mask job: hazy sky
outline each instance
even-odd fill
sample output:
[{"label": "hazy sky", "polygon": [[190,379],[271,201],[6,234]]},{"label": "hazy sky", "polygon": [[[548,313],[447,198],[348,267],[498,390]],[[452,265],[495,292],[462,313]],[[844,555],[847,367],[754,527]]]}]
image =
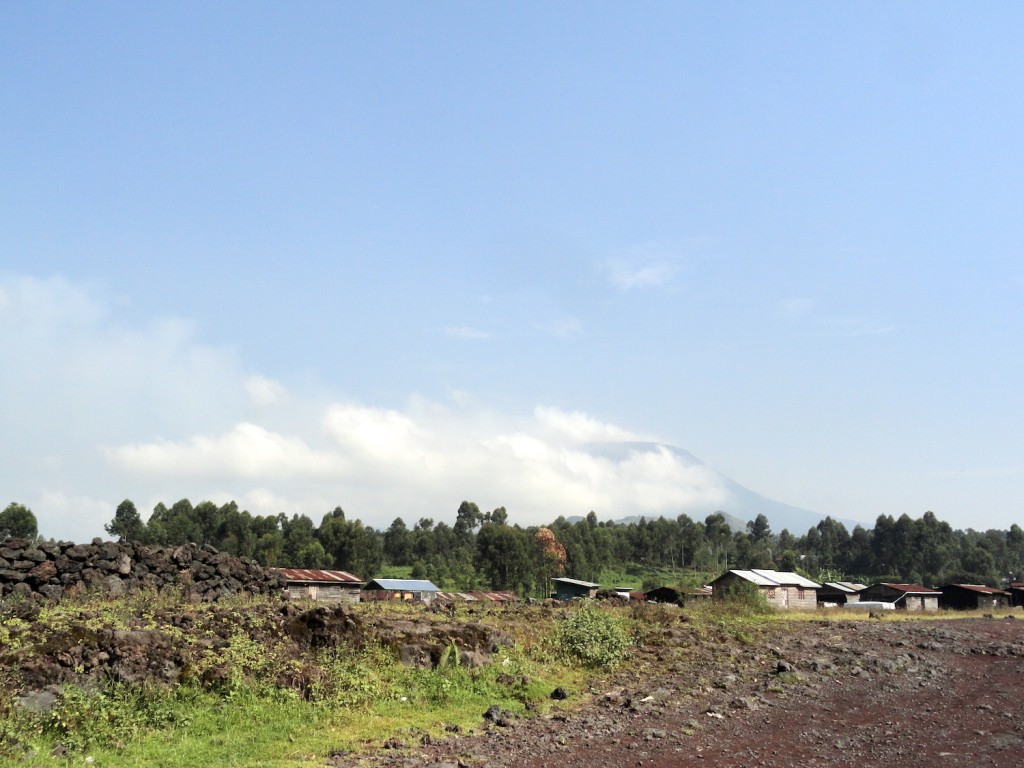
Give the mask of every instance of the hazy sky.
[{"label": "hazy sky", "polygon": [[511,522],[530,524],[595,510],[601,519],[674,510],[721,492],[713,473],[652,448],[609,458],[589,444],[644,439],[679,446],[756,492],[824,514],[873,522],[876,515],[933,512],[957,527],[1006,527],[1021,520],[1024,473],[1024,99],[1024,7],[1010,3],[312,3],[247,2],[3,3],[0,18],[0,494],[33,507],[44,535],[80,540],[98,535],[126,496],[146,515],[156,501],[234,499],[254,513],[307,513],[316,521],[336,505],[373,526],[428,517],[451,521],[461,500],[508,508]]}]

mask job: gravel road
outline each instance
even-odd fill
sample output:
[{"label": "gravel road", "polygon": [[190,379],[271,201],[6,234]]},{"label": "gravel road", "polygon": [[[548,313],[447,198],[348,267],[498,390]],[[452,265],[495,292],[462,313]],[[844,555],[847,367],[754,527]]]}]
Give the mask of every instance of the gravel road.
[{"label": "gravel road", "polygon": [[1016,710],[1024,688],[1024,622],[1011,619],[902,621],[886,618],[882,620],[773,622],[755,634],[692,628],[683,623],[663,628],[660,640],[642,649],[626,669],[605,680],[595,680],[590,694],[574,696],[540,717],[514,718],[493,712],[477,732],[414,745],[392,744],[395,748],[335,764],[387,768],[471,768],[567,768],[571,766],[623,766],[727,768],[781,767],[822,768],[927,768],[994,766],[1016,768],[1024,765],[1024,722]]}]

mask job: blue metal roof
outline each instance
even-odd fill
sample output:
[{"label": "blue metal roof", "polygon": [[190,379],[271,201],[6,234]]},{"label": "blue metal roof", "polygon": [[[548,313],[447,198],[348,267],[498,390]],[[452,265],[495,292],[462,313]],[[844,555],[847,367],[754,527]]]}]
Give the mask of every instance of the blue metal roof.
[{"label": "blue metal roof", "polygon": [[371,590],[417,591],[422,592],[428,591],[433,592],[440,592],[439,588],[428,580],[402,579],[379,578],[375,579],[367,583],[364,589]]}]

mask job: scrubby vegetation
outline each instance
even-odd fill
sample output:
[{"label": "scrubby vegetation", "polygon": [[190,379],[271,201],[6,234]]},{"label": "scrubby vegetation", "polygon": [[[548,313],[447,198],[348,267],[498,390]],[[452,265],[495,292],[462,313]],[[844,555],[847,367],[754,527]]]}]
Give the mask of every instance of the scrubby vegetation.
[{"label": "scrubby vegetation", "polygon": [[457,609],[455,617],[425,611],[423,606],[371,605],[331,608],[250,597],[213,604],[188,602],[179,596],[147,594],[120,599],[78,598],[40,607],[13,598],[0,603],[0,765],[53,765],[53,756],[93,757],[104,765],[188,765],[217,763],[283,765],[297,759],[297,744],[303,753],[323,755],[395,738],[412,740],[443,733],[445,728],[479,726],[481,714],[494,704],[512,715],[525,713],[527,706],[543,708],[554,687],[578,688],[584,671],[567,667],[556,654],[556,627],[565,622],[552,608],[517,606],[514,613],[498,608]]},{"label": "scrubby vegetation", "polygon": [[[529,717],[554,707],[575,706],[585,700],[593,679],[634,674],[637,663],[644,669],[663,654],[678,665],[691,653],[704,660],[727,641],[727,663],[740,657],[781,620],[803,617],[773,610],[742,588],[727,601],[706,602],[686,608],[624,601],[580,601],[556,605],[457,606],[453,611],[432,611],[421,605],[378,603],[336,608],[249,595],[212,603],[190,601],[183,592],[142,593],[114,599],[85,596],[44,605],[10,596],[0,602],[0,766],[34,766],[79,763],[90,756],[97,765],[175,768],[203,764],[286,766],[326,761],[333,755],[388,745],[400,748],[482,727],[484,712],[499,712],[501,718]],[[556,687],[571,693],[568,705],[551,699]],[[866,618],[829,611],[826,621]]]},{"label": "scrubby vegetation", "polygon": [[558,621],[553,641],[553,645],[560,657],[566,661],[578,663],[589,668],[609,669],[617,666],[624,661],[633,642],[626,619],[590,601],[579,602],[565,617]]}]

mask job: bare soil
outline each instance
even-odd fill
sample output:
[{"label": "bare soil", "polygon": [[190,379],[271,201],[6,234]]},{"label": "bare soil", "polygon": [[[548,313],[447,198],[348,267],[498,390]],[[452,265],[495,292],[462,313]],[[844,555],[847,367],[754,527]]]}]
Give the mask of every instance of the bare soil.
[{"label": "bare soil", "polygon": [[828,768],[927,768],[992,766],[1015,768],[1024,765],[1024,726],[1018,708],[1024,685],[1024,621],[1005,619],[905,621],[889,618],[858,621],[772,622],[757,631],[695,628],[682,622],[655,629],[656,642],[646,645],[626,668],[535,718],[490,717],[477,732],[409,745],[398,742],[374,755],[339,759],[334,764],[411,768],[419,766],[517,768],[563,768],[569,766],[647,766],[651,768],[750,768],[761,766]]}]

